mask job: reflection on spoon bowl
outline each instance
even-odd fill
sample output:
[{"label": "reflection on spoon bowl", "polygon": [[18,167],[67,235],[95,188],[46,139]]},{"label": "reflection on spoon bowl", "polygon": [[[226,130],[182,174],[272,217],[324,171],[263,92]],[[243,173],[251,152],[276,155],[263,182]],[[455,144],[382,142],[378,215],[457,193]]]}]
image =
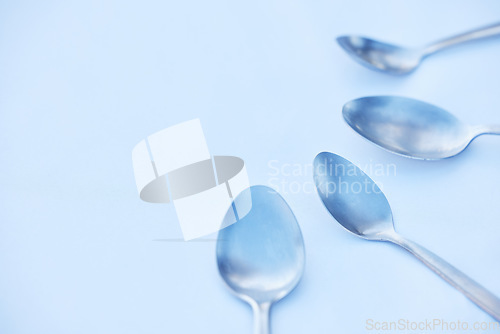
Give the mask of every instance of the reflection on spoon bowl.
[{"label": "reflection on spoon bowl", "polygon": [[423,54],[418,50],[409,49],[359,36],[342,36],[337,38],[338,44],[355,60],[362,65],[369,68],[393,74],[406,74],[411,72],[417,68],[421,61]]}]

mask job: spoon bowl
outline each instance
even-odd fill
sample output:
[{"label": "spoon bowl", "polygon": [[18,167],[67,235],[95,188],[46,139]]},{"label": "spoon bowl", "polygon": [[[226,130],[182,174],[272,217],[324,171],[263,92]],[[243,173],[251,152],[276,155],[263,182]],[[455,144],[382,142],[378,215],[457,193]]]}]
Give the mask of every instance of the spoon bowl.
[{"label": "spoon bowl", "polygon": [[370,178],[354,165],[341,157],[327,152],[319,153],[314,162],[314,180],[320,197],[327,210],[345,229],[354,234],[369,240],[381,240],[394,232],[392,213],[389,203],[380,189]]},{"label": "spoon bowl", "polygon": [[463,151],[474,138],[482,134],[500,134],[500,126],[471,126],[464,123],[445,110],[431,104],[410,98],[394,96],[375,96],[359,98],[348,102],[344,105],[342,112],[345,120],[349,126],[366,139],[387,150],[404,156],[418,159],[433,160],[442,159],[454,156]]},{"label": "spoon bowl", "polygon": [[219,233],[216,251],[218,268],[221,276],[228,287],[235,295],[249,303],[253,308],[255,316],[255,333],[263,334],[269,332],[269,312],[271,304],[281,299],[290,293],[300,281],[305,265],[305,253],[304,244],[300,228],[292,211],[282,197],[272,189],[264,186],[253,186],[244,191],[235,199],[235,204],[241,199],[247,199],[251,197],[252,207],[248,214],[235,223],[223,229]]},{"label": "spoon bowl", "polygon": [[422,60],[423,54],[418,50],[410,49],[360,36],[342,36],[337,38],[338,43],[352,58],[365,67],[376,70],[393,74],[406,74],[411,72],[417,68]]},{"label": "spoon bowl", "polygon": [[392,213],[388,201],[380,189],[364,172],[351,162],[333,153],[324,152],[317,155],[313,163],[314,173],[314,179],[318,193],[326,208],[335,219],[346,229],[352,233],[366,239],[391,242],[402,247],[415,256],[436,273],[495,319],[500,322],[500,300],[494,295],[479,284],[447,262],[418,244],[402,237],[394,230]]}]

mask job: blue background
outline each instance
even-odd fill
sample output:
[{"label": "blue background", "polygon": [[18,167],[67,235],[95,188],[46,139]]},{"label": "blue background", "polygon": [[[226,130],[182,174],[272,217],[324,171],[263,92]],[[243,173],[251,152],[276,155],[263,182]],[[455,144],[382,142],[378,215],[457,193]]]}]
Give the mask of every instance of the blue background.
[{"label": "blue background", "polygon": [[450,49],[427,59],[416,72],[406,77],[394,77],[367,70],[349,59],[335,43],[335,37],[344,33],[362,34],[413,47],[500,20],[500,1],[328,1],[280,0],[243,2],[217,1],[1,1],[0,11],[0,333],[46,334],[67,333],[252,333],[251,309],[228,293],[218,274],[215,261],[215,242],[171,242],[155,240],[181,237],[174,206],[143,203],[136,192],[130,153],[136,143],[156,131],[193,118],[200,118],[212,155],[237,155],[246,161],[251,183],[271,185],[277,180],[298,184],[304,191],[279,190],[297,215],[305,239],[307,260],[305,275],[296,290],[273,308],[272,318],[274,333],[363,333],[366,319],[381,321],[441,319],[448,321],[489,321],[493,320],[405,251],[389,244],[365,241],[348,234],[331,218],[310,186],[312,176],[308,166],[318,152],[328,149],[360,165],[395,164],[396,174],[372,176],[382,187],[393,209],[397,231],[429,248],[500,296],[499,236],[500,198],[500,141],[493,136],[480,137],[459,157],[437,162],[412,161],[383,151],[356,135],[342,120],[341,109],[345,101],[365,95],[394,94],[421,99],[449,110],[464,121],[474,124],[500,123],[500,43],[498,39]]}]

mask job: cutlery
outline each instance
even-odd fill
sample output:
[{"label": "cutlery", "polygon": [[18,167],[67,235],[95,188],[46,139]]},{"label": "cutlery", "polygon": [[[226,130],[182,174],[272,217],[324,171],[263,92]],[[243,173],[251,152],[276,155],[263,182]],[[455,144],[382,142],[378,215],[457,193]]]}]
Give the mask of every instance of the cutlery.
[{"label": "cutlery", "polygon": [[317,155],[314,161],[314,179],[318,193],[325,207],[330,213],[345,229],[358,236],[368,240],[385,241],[393,243],[402,247],[415,256],[437,274],[462,293],[483,310],[495,319],[500,322],[500,301],[497,297],[466,275],[433,253],[421,246],[397,234],[394,227],[392,211],[386,198],[378,186],[359,168],[347,160],[333,153],[324,152]]},{"label": "cutlery", "polygon": [[344,105],[342,112],[345,120],[357,133],[379,146],[394,153],[408,157],[419,159],[432,160],[442,159],[454,156],[463,151],[475,137],[485,134],[500,135],[500,125],[476,126],[467,125],[445,110],[431,104],[410,98],[393,96],[375,96],[359,98],[348,102]]},{"label": "cutlery", "polygon": [[305,262],[305,253],[304,244],[300,228],[292,211],[283,198],[276,192],[270,188],[263,186],[253,186],[243,191],[234,201],[237,208],[239,200],[246,200],[251,197],[251,209],[248,214],[235,223],[223,229],[219,232],[216,250],[218,267],[221,276],[231,291],[238,297],[250,304],[254,313],[254,334],[270,334],[270,327],[269,316],[271,305],[289,294],[299,282],[303,273]]},{"label": "cutlery", "polygon": [[371,69],[398,75],[410,73],[418,67],[423,59],[439,51],[452,46],[463,43],[488,37],[500,36],[500,23],[496,23],[491,25],[461,34],[456,36],[441,40],[419,48],[407,48],[359,36],[342,36],[337,38],[338,44],[355,60],[361,64]]}]

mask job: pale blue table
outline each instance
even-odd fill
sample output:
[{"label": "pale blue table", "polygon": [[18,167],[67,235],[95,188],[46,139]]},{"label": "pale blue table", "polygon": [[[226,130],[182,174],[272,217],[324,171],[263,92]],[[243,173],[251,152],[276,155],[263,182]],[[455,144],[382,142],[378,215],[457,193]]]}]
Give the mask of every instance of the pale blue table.
[{"label": "pale blue table", "polygon": [[7,1],[0,2],[0,307],[0,334],[251,333],[251,309],[228,293],[220,279],[215,265],[214,242],[162,242],[153,240],[181,237],[173,206],[142,203],[136,192],[131,161],[131,148],[145,136],[186,120],[200,117],[212,155],[237,155],[246,161],[251,184],[275,185],[292,207],[301,225],[307,249],[306,272],[298,289],[274,308],[272,317],[274,333],[368,333],[366,320],[381,321],[440,319],[447,321],[489,322],[493,320],[406,252],[388,244],[363,241],[347,233],[329,216],[313,190],[310,164],[318,151],[335,151],[363,167],[383,188],[393,208],[397,230],[432,250],[500,296],[500,177],[500,139],[492,136],[479,138],[461,156],[441,162],[412,161],[378,149],[355,134],[342,120],[341,107],[345,101],[365,95],[396,94],[420,99],[439,105],[470,123],[500,123],[500,39],[449,50],[428,59],[418,71],[407,77],[393,77],[366,70],[348,58],[334,42],[339,34],[358,33],[405,45],[418,45],[499,20],[500,1],[257,1],[244,3],[231,1]]}]

